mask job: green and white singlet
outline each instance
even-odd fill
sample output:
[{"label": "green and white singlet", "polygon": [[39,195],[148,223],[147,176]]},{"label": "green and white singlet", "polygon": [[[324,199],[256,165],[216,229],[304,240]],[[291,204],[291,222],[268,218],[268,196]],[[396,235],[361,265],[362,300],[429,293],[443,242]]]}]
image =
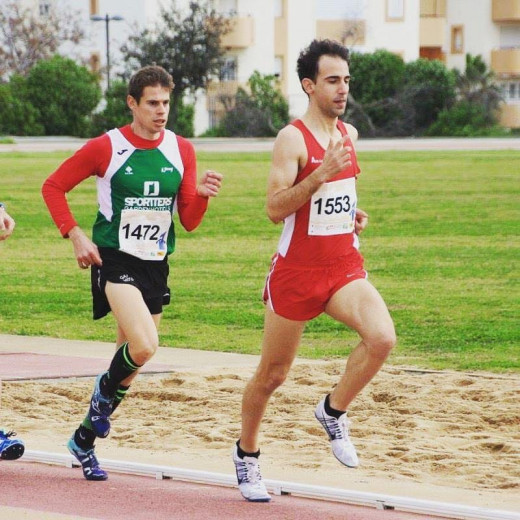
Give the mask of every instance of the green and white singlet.
[{"label": "green and white singlet", "polygon": [[183,177],[184,169],[177,138],[173,132],[166,130],[162,141],[157,148],[147,149],[138,149],[125,138],[119,129],[113,129],[107,133],[111,143],[112,153],[108,167],[103,177],[96,177],[99,209],[93,229],[93,241],[100,247],[106,247],[120,250],[143,260],[162,260],[174,250],[175,235],[172,217],[176,204],[176,197]]}]

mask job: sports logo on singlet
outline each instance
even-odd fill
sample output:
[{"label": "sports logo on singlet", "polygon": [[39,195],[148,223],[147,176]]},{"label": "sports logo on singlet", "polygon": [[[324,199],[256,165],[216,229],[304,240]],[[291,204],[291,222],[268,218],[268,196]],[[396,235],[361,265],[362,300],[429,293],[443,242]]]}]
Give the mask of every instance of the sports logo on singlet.
[{"label": "sports logo on singlet", "polygon": [[160,183],[157,181],[146,181],[144,184],[144,191],[143,189],[144,196],[157,196],[159,193]]}]

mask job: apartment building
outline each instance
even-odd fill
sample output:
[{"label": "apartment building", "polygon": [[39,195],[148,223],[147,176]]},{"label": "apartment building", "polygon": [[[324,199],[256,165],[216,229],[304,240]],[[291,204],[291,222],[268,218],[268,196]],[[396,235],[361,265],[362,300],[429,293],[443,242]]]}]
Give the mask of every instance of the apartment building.
[{"label": "apartment building", "polygon": [[480,55],[496,76],[497,82],[501,85],[504,102],[501,111],[501,124],[507,127],[520,128],[520,0],[421,0],[420,15],[420,56],[430,59],[440,59],[450,68],[465,69],[465,54]]},{"label": "apartment building", "polygon": [[[197,135],[216,124],[225,112],[220,99],[222,95],[232,95],[240,85],[244,86],[255,69],[264,74],[274,74],[278,77],[282,91],[288,100],[291,114],[300,114],[307,106],[307,99],[300,86],[295,69],[298,53],[314,38],[335,38],[355,51],[370,52],[382,48],[402,56],[406,62],[422,57],[441,60],[450,68],[464,69],[466,52],[480,56],[494,72],[503,90],[504,102],[500,122],[507,127],[520,127],[520,0],[211,0],[214,8],[232,20],[232,31],[223,38],[226,57],[220,76],[209,84],[207,91],[198,93],[194,100],[196,107],[195,126]],[[106,81],[108,49],[111,78],[122,70],[120,48],[129,35],[157,23],[161,3],[168,6],[169,0],[43,0],[22,0],[27,4],[32,4],[43,15],[52,6],[67,6],[78,12],[84,21],[87,39],[80,52],[93,69],[102,71]],[[190,0],[176,0],[179,7],[187,6]]]}]

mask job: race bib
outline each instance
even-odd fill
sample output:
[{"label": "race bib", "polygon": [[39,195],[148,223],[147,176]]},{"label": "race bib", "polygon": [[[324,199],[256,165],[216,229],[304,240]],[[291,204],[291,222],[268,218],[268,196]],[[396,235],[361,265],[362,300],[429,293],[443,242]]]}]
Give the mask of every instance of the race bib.
[{"label": "race bib", "polygon": [[323,184],[317,192],[311,198],[308,232],[309,235],[325,236],[352,233],[355,228],[355,219],[357,199],[355,187],[355,177],[350,178]]},{"label": "race bib", "polygon": [[162,260],[166,256],[167,250],[167,240],[168,234],[172,221],[172,217],[170,211],[158,211],[131,209],[124,209],[121,213],[121,220],[119,230],[119,240],[120,250],[144,260]]}]

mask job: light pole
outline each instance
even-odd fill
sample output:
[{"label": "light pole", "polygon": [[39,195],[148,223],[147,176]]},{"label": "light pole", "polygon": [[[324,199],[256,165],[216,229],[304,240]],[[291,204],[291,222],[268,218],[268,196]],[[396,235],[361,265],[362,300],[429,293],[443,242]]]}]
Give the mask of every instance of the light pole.
[{"label": "light pole", "polygon": [[99,15],[93,15],[89,18],[94,22],[101,21],[105,21],[106,41],[106,50],[107,72],[107,89],[111,88],[110,87],[110,50],[109,29],[109,25],[110,21],[120,21],[125,19],[120,15],[109,16],[107,13],[104,17]]}]

